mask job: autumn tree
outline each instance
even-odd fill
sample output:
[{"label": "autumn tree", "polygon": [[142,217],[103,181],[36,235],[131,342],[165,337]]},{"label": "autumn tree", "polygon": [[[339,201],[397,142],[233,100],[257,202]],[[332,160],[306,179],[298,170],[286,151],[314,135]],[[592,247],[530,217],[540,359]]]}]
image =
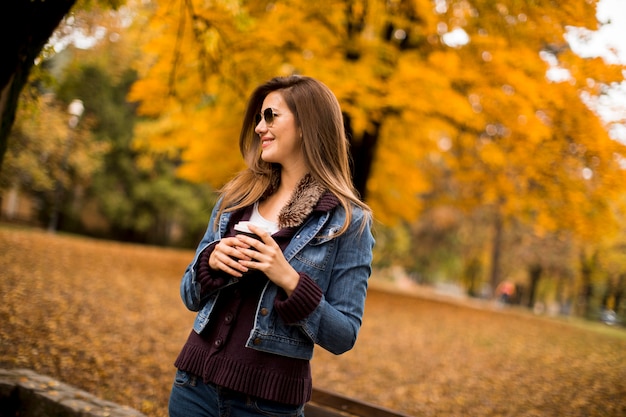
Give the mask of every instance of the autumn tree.
[{"label": "autumn tree", "polygon": [[[141,101],[140,111],[153,119],[139,130],[139,138],[162,152],[180,151],[183,160],[180,175],[219,186],[242,166],[235,149],[243,99],[256,84],[274,75],[302,73],[324,80],[338,96],[344,110],[352,147],[355,184],[383,223],[414,222],[428,206],[449,205],[465,211],[489,210],[492,221],[490,282],[494,287],[501,278],[502,237],[515,219],[526,222],[538,236],[562,228],[586,239],[597,237],[614,226],[610,201],[623,190],[624,178],[617,158],[625,153],[622,145],[610,139],[599,118],[580,99],[580,94],[603,95],[608,84],[622,79],[621,67],[574,55],[563,37],[568,25],[595,28],[598,24],[594,16],[595,2],[547,2],[434,1],[426,0],[404,1],[332,0],[312,2],[249,2],[215,1],[208,7],[193,1],[172,2],[156,7],[142,30],[149,39],[131,98]],[[564,80],[549,79],[545,74],[554,64],[569,74]],[[467,36],[461,41],[454,41],[455,33]]]},{"label": "autumn tree", "polygon": [[155,152],[134,140],[134,129],[139,118],[136,113],[136,103],[128,100],[128,92],[137,76],[131,66],[140,54],[141,33],[127,32],[126,26],[133,14],[132,8],[124,7],[116,12],[100,13],[77,13],[77,19],[83,19],[105,30],[105,34],[92,47],[82,50],[75,50],[71,64],[65,71],[59,95],[65,97],[83,97],[86,104],[98,121],[93,130],[97,141],[109,144],[109,150],[103,157],[103,168],[93,180],[89,193],[91,206],[106,220],[107,227],[103,232],[107,238],[161,245],[193,246],[206,226],[205,214],[213,204],[211,188],[204,184],[193,184],[175,175],[176,168],[180,162],[178,153],[161,153]]},{"label": "autumn tree", "polygon": [[[72,15],[71,29],[64,24],[54,36],[54,45],[66,45],[42,58],[41,64],[34,68],[27,86],[22,93],[19,110],[3,170],[0,174],[0,188],[19,205],[33,201],[33,214],[38,214],[42,224],[48,223],[61,230],[121,240],[163,245],[191,246],[207,225],[203,215],[212,205],[209,187],[199,184],[192,184],[173,175],[178,161],[176,155],[156,155],[148,149],[134,144],[133,129],[136,119],[135,104],[127,100],[128,89],[137,76],[130,66],[138,53],[138,45],[124,29],[131,15],[127,7],[114,12],[98,10],[78,11]],[[78,99],[84,104],[84,112],[79,122],[69,125],[67,104]],[[83,27],[100,28],[90,36],[79,39],[81,48],[74,45],[76,31]]]},{"label": "autumn tree", "polygon": [[[28,81],[29,75],[44,47],[55,30],[76,3],[77,0],[33,1],[19,1],[3,2],[0,6],[0,31],[3,41],[0,47],[0,53],[3,63],[0,67],[0,112],[1,116],[0,129],[0,169],[7,147],[7,139],[15,119],[16,110],[21,91]],[[123,0],[78,0],[78,7],[91,7],[95,4],[113,8],[119,7]]]},{"label": "autumn tree", "polygon": [[102,156],[106,150],[106,144],[94,142],[90,138],[89,125],[91,120],[83,120],[80,125],[71,126],[66,104],[56,99],[53,94],[45,94],[29,100],[23,100],[18,107],[16,123],[10,136],[11,146],[6,155],[4,168],[0,175],[0,188],[14,193],[25,192],[36,197],[40,204],[39,220],[46,225],[52,220],[51,216],[70,209],[71,205],[65,203],[73,200],[76,194],[87,187],[93,174],[100,168]]},{"label": "autumn tree", "polygon": [[19,96],[38,55],[61,20],[69,11],[74,4],[76,0],[67,0],[55,2],[32,2],[28,1],[4,2],[0,9],[0,29],[3,39],[0,54],[3,58],[3,64],[0,68],[0,89],[1,93],[0,110],[2,117],[0,124],[0,168],[7,146],[7,138],[14,121]]}]

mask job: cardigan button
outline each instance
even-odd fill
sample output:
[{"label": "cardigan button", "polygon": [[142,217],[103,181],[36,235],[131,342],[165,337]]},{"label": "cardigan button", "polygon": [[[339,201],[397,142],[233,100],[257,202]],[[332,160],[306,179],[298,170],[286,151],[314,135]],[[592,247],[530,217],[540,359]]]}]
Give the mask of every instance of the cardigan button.
[{"label": "cardigan button", "polygon": [[232,313],[227,313],[224,319],[224,321],[226,324],[230,324],[232,322],[233,318],[234,317]]},{"label": "cardigan button", "polygon": [[214,341],[214,347],[217,349],[221,348],[222,344],[223,344],[223,340],[220,338],[219,338]]},{"label": "cardigan button", "polygon": [[267,315],[269,312],[267,308],[261,308],[260,313],[263,316],[267,316]]}]

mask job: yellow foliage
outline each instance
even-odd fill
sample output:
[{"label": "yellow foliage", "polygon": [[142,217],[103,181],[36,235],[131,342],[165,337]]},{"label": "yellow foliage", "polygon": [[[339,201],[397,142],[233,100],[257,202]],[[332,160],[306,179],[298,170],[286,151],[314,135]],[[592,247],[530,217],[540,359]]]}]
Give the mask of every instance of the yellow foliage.
[{"label": "yellow foliage", "polygon": [[66,187],[89,183],[92,176],[102,164],[102,156],[107,152],[107,145],[89,139],[89,125],[93,122],[85,115],[77,128],[71,129],[68,124],[68,116],[66,108],[51,95],[45,95],[32,102],[22,101],[18,107],[15,125],[9,138],[10,145],[4,162],[0,186],[6,186],[16,178],[20,178],[23,185],[40,192],[48,192],[53,190],[57,181]]},{"label": "yellow foliage", "polygon": [[[138,141],[158,152],[178,152],[183,159],[179,175],[218,187],[243,165],[236,146],[244,99],[257,84],[275,75],[301,73],[319,78],[335,92],[351,122],[353,143],[359,144],[364,133],[377,136],[375,156],[367,188],[367,199],[381,221],[391,224],[418,218],[428,195],[429,205],[444,201],[465,209],[491,204],[499,205],[506,216],[526,219],[544,230],[567,229],[587,238],[599,237],[612,222],[600,220],[604,216],[612,217],[610,200],[624,192],[624,170],[619,168],[615,155],[624,155],[624,147],[612,141],[596,116],[581,103],[580,92],[599,94],[603,85],[620,79],[620,68],[570,54],[563,36],[568,25],[595,28],[594,1],[558,3],[505,0],[495,4],[484,0],[448,3],[445,12],[428,0],[405,2],[324,0],[313,2],[304,1],[246,2],[230,0],[205,3],[197,1],[160,4],[143,30],[146,52],[138,67],[142,76],[130,96],[141,103],[140,112],[154,119],[138,129]],[[545,75],[549,67],[539,54],[546,49],[557,54],[560,65],[572,74],[571,82],[551,82]],[[455,28],[463,28],[471,38],[468,44],[451,48],[443,43],[440,36]]]}]

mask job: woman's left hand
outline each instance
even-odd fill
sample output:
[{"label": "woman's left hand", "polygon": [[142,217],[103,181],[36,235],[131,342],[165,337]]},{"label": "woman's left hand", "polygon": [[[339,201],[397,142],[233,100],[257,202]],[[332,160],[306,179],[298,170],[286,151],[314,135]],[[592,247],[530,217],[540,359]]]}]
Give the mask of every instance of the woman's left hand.
[{"label": "woman's left hand", "polygon": [[240,234],[236,236],[248,248],[240,248],[240,251],[251,258],[251,260],[238,260],[240,264],[250,269],[258,270],[262,272],[273,282],[284,290],[288,296],[295,290],[300,278],[298,273],[286,260],[281,249],[268,232],[260,228],[250,224],[248,228],[262,240],[262,242],[251,237]]}]

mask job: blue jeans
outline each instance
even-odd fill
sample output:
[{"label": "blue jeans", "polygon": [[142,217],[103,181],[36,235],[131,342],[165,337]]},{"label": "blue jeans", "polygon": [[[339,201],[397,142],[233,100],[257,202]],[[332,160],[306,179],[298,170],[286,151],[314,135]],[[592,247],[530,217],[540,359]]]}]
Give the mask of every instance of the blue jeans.
[{"label": "blue jeans", "polygon": [[211,384],[205,384],[201,378],[178,370],[174,381],[169,400],[169,417],[250,417],[254,416],[299,417],[304,417],[304,405],[290,405],[256,398]]}]

